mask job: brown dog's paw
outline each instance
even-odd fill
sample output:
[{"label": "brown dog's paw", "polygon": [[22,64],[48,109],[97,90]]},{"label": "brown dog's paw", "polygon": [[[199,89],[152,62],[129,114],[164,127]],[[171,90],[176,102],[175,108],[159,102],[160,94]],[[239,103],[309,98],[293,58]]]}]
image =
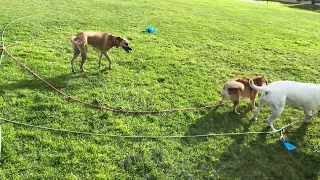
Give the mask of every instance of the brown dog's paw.
[{"label": "brown dog's paw", "polygon": [[106,68],[104,68],[100,70],[101,73],[105,72],[109,69]]}]

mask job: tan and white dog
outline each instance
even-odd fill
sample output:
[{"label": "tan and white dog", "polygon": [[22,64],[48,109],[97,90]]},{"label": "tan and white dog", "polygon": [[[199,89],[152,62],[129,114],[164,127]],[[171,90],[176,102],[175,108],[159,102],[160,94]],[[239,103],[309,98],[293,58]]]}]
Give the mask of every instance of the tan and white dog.
[{"label": "tan and white dog", "polygon": [[88,44],[99,50],[100,50],[100,54],[98,64],[100,69],[101,64],[102,54],[106,57],[109,62],[109,69],[111,69],[112,61],[110,57],[107,52],[114,46],[118,47],[122,47],[124,50],[128,52],[132,50],[132,49],[129,45],[129,41],[125,39],[120,37],[117,37],[113,35],[106,32],[96,32],[84,31],[86,32],[81,32],[76,35],[71,37],[72,45],[74,53],[74,55],[71,61],[72,72],[75,72],[74,63],[75,59],[81,54],[82,60],[80,65],[80,69],[85,72],[83,65],[87,57],[87,48]]},{"label": "tan and white dog", "polygon": [[271,108],[272,114],[267,123],[271,127],[273,131],[277,131],[273,125],[273,121],[281,115],[283,111],[286,104],[290,107],[297,108],[301,108],[304,110],[305,118],[305,122],[311,121],[312,117],[312,110],[320,106],[320,85],[309,83],[304,83],[292,81],[278,81],[270,83],[268,86],[259,87],[255,85],[254,81],[250,81],[250,86],[254,89],[263,91],[260,101],[259,107],[256,110],[252,119],[256,120],[258,115],[265,103]]},{"label": "tan and white dog", "polygon": [[[235,78],[231,80],[230,80],[225,83],[223,88],[221,94],[224,98],[221,100],[221,104],[225,98],[230,99],[234,103],[232,111],[236,113],[239,114],[241,113],[237,112],[237,107],[239,103],[241,98],[250,98],[250,102],[253,108],[255,108],[255,100],[259,92],[250,87],[249,82],[250,78]],[[260,86],[267,85],[268,83],[264,76],[259,76],[257,77],[252,79],[256,84]]]}]

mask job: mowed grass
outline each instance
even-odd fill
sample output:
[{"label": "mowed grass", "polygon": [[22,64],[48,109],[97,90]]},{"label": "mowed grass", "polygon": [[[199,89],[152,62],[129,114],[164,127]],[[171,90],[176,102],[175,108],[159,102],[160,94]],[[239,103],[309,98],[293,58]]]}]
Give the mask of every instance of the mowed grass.
[{"label": "mowed grass", "polygon": [[[2,0],[0,4],[0,28],[2,29],[11,22],[4,34],[5,45],[20,41],[33,39],[33,42],[23,42],[7,48],[11,53],[38,74],[64,92],[84,101],[119,109],[138,110],[156,110],[189,107],[197,107],[217,104],[220,99],[220,92],[224,82],[236,76],[252,77],[263,73],[269,81],[290,80],[319,83],[320,51],[320,14],[316,11],[310,11],[276,3],[262,4],[252,3],[235,0],[175,0],[153,1],[135,0],[51,1],[32,1]],[[0,162],[0,179],[268,179],[320,179],[320,159],[319,118],[315,117],[311,123],[298,125],[287,129],[284,135],[298,148],[293,152],[287,151],[279,140],[279,134],[236,136],[223,136],[203,138],[173,139],[134,139],[102,137],[41,130],[2,122],[2,148]],[[157,136],[259,131],[270,131],[265,122],[270,115],[268,107],[263,109],[256,122],[251,122],[252,113],[248,100],[242,101],[239,109],[241,115],[231,114],[231,104],[215,109],[147,115],[135,115],[114,113],[88,107],[65,99],[34,77],[5,55],[0,65],[0,113],[3,118],[30,124],[55,128],[116,135],[130,135]],[[99,71],[97,63],[98,52],[89,47],[89,57],[85,63],[86,73],[79,72],[79,57],[77,61],[77,73],[71,73],[70,61],[73,56],[70,37],[83,30],[104,31],[132,39],[130,43],[134,51],[126,53],[120,48],[113,48],[109,54],[114,61],[112,70]],[[302,111],[287,108],[281,117],[274,122],[277,128],[304,118]],[[155,35],[142,32],[151,23],[158,31]],[[108,66],[107,60],[103,58],[104,67]]]}]

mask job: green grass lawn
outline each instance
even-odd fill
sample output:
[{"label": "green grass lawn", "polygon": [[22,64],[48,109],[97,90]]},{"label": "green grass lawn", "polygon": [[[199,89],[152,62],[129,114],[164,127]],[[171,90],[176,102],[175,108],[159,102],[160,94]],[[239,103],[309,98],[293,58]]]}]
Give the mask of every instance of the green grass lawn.
[{"label": "green grass lawn", "polygon": [[[269,81],[286,80],[320,83],[320,16],[319,11],[305,10],[297,6],[275,3],[263,4],[246,2],[238,0],[173,0],[151,1],[139,0],[47,1],[29,0],[31,1],[4,0],[0,2],[0,30],[11,22],[4,34],[5,45],[24,40],[35,40],[30,42],[23,42],[7,48],[10,52],[34,71],[64,92],[84,101],[119,109],[138,110],[154,110],[204,106],[217,104],[220,99],[220,93],[224,82],[236,76],[252,77],[258,74],[264,74]],[[0,161],[0,179],[291,179],[320,179],[320,119],[316,116],[310,124],[302,124],[286,129],[285,136],[298,148],[293,152],[287,151],[279,140],[279,134],[177,139],[133,139],[100,137],[42,130],[2,122],[2,149]],[[242,100],[239,109],[241,115],[232,114],[230,104],[220,108],[197,111],[184,111],[164,114],[142,115],[119,114],[91,108],[65,99],[22,68],[5,54],[0,65],[0,117],[34,125],[104,134],[156,136],[169,135],[191,135],[217,133],[257,131],[270,131],[265,121],[271,115],[268,108],[263,109],[256,122],[249,121],[253,114],[248,100]],[[112,70],[99,71],[98,66],[98,52],[89,47],[88,59],[85,64],[86,73],[79,72],[79,57],[76,64],[77,73],[71,73],[70,61],[73,55],[70,37],[83,30],[104,31],[132,39],[130,43],[134,51],[127,53],[120,48],[113,48],[109,54],[114,61]],[[304,118],[303,111],[287,108],[281,117],[274,122],[277,128]],[[150,24],[159,31],[154,34],[141,32]],[[108,61],[103,58],[104,67],[108,67]]]}]

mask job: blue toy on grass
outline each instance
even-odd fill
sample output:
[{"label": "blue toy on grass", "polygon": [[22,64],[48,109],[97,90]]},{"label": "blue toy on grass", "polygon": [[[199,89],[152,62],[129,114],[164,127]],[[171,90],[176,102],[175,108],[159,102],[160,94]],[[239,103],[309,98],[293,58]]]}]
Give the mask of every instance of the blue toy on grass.
[{"label": "blue toy on grass", "polygon": [[296,149],[296,146],[295,146],[288,142],[290,141],[283,139],[282,140],[282,141],[284,145],[288,151],[292,151]]},{"label": "blue toy on grass", "polygon": [[151,27],[153,26],[149,25],[146,29],[146,31],[150,33],[154,33],[158,31],[157,30]]},{"label": "blue toy on grass", "polygon": [[289,142],[289,141],[285,139],[283,134],[284,130],[283,128],[280,132],[280,139],[285,147],[288,151],[292,151],[296,149],[296,146],[295,146],[290,143]]}]

